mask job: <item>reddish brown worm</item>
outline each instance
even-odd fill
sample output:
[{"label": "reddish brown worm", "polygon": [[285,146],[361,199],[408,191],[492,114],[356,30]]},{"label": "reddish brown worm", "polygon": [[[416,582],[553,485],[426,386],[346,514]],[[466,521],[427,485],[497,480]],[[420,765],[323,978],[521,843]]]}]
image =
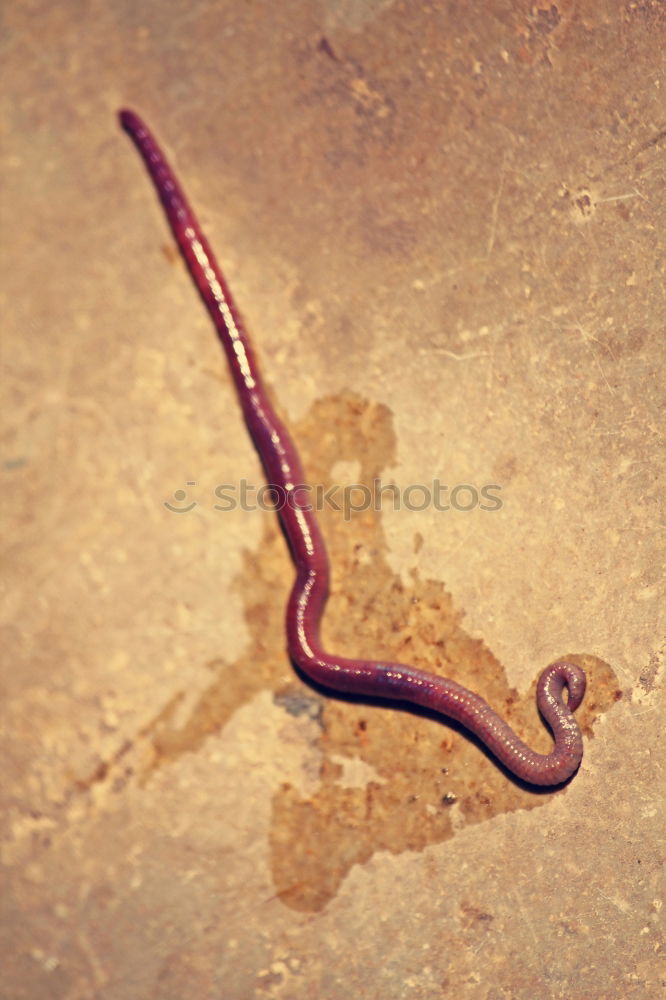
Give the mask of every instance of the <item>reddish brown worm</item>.
[{"label": "reddish brown worm", "polygon": [[526,782],[550,787],[571,778],[579,766],[583,754],[582,736],[572,713],[583,700],[586,682],[584,672],[576,665],[562,660],[548,665],[539,678],[536,695],[538,708],[554,735],[554,749],[544,756],[530,749],[481,697],[452,680],[398,663],[341,658],[323,650],[319,635],[320,621],[328,593],[329,579],[328,559],[321,533],[303,486],[305,480],[298,453],[287,431],[269,401],[244,325],[213,253],[164,154],[141,118],[131,110],[120,111],[120,122],[138,148],[154,184],[175,237],[224,347],[245,419],[270,483],[286,501],[280,504],[280,516],[296,569],[296,578],[287,606],[286,627],[289,654],[304,674],[325,687],[364,696],[394,699],[417,704],[458,722],[476,736],[509,771]]}]

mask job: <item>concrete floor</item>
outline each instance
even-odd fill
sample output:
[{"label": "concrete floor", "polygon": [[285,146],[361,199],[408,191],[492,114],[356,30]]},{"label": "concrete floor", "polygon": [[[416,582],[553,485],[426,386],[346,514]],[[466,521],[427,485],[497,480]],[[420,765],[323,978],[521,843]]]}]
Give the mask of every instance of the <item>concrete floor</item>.
[{"label": "concrete floor", "polygon": [[[2,996],[5,1000],[167,998],[599,1000],[658,997],[663,983],[663,664],[663,551],[658,548],[659,419],[664,358],[666,9],[662,0],[462,3],[318,0],[112,3],[34,0],[5,6],[2,168],[4,474],[2,632]],[[217,509],[216,486],[263,483],[212,328],[175,250],[139,159],[114,117],[127,104],[143,113],[172,155],[230,280],[277,401],[297,440],[312,484],[397,484],[401,509],[321,513],[335,573],[324,638],[342,653],[401,659],[452,676],[482,693],[540,750],[551,745],[534,707],[534,681],[548,661],[570,654],[588,670],[590,690],[579,712],[587,749],[580,772],[567,788],[540,794],[515,784],[463,733],[425,714],[326,696],[298,679],[284,650],[283,614],[293,572],[275,517],[267,512]],[[434,479],[458,492],[448,512],[425,502]],[[487,511],[475,499],[491,485],[501,508]]]}]

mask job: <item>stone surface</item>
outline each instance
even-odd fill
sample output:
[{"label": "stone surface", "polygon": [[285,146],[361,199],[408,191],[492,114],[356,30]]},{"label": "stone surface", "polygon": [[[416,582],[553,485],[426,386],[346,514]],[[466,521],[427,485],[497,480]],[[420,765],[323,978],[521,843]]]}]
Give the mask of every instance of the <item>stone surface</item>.
[{"label": "stone surface", "polygon": [[[430,1000],[447,996],[477,1000],[650,1000],[663,990],[663,549],[658,548],[661,391],[664,361],[666,12],[661,0],[545,3],[254,2],[109,4],[34,0],[5,9],[2,174],[4,475],[2,631],[1,993],[6,1000],[166,998]],[[140,161],[114,116],[123,105],[143,112],[171,155],[228,275],[279,407],[295,434],[311,482],[334,492],[321,517],[333,563],[333,587],[323,635],[341,653],[403,659],[479,689],[535,747],[550,746],[534,707],[534,681],[548,661],[570,654],[588,670],[590,687],[579,717],[587,739],[583,767],[568,788],[538,794],[511,781],[464,733],[425,714],[332,697],[303,683],[284,652],[283,614],[293,570],[273,513],[251,509],[263,482],[211,327],[173,245]]]}]

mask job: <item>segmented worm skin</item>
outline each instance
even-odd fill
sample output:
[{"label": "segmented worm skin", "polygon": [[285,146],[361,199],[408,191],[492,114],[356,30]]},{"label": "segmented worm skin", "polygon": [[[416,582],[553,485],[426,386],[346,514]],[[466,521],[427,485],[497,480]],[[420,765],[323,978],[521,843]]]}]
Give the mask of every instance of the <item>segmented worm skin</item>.
[{"label": "segmented worm skin", "polygon": [[[121,124],[136,144],[153,181],[174,234],[197,287],[211,315],[228,360],[243,412],[270,484],[280,488],[286,500],[279,513],[296,568],[296,578],[287,607],[286,622],[289,654],[306,675],[328,688],[368,696],[402,700],[429,708],[463,725],[476,736],[509,771],[528,783],[549,786],[564,782],[578,769],[583,753],[582,738],[573,714],[585,695],[585,673],[576,665],[560,661],[545,668],[537,685],[537,706],[553,732],[555,747],[547,756],[531,750],[482,698],[454,681],[398,663],[340,658],[321,648],[319,626],[328,592],[329,576],[328,561],[323,539],[312,510],[308,508],[308,495],[298,496],[305,479],[296,448],[269,401],[244,326],[218,264],[174,174],[153,136],[137,114],[127,109],[119,113]],[[562,696],[565,686],[568,690],[567,702]]]}]

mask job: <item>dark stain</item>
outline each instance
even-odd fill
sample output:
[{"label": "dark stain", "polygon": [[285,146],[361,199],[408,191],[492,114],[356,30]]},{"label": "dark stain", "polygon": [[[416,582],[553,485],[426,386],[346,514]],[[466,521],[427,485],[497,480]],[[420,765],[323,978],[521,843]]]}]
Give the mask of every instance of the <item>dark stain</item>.
[{"label": "dark stain", "polygon": [[[425,710],[328,694],[300,677],[290,663],[285,649],[284,610],[294,572],[276,518],[267,515],[264,535],[257,551],[247,551],[236,585],[243,599],[250,640],[248,651],[233,663],[221,659],[208,664],[214,678],[182,720],[182,694],[178,694],[111,760],[99,765],[86,784],[109,780],[119,789],[132,773],[144,783],[156,769],[198,749],[260,690],[273,690],[275,702],[296,718],[314,719],[320,725],[319,750],[322,759],[319,787],[309,798],[287,783],[275,791],[269,846],[277,897],[294,910],[319,911],[331,900],[353,864],[362,864],[377,851],[419,850],[452,837],[457,826],[483,822],[502,812],[534,808],[548,801],[553,793],[524,787],[504,773],[471,735]],[[462,625],[463,615],[440,580],[422,579],[415,570],[408,584],[393,574],[386,560],[387,549],[380,512],[372,509],[344,518],[344,511],[326,507],[320,516],[332,561],[331,593],[322,631],[325,646],[342,654],[397,660],[452,677],[485,697],[531,746],[546,753],[552,744],[535,708],[536,666],[533,688],[522,698],[508,685],[504,669],[483,642],[468,635]],[[393,418],[388,408],[349,393],[320,400],[293,430],[306,459],[308,481],[333,486],[331,471],[338,461],[357,461],[360,471],[356,482],[369,486],[397,461]],[[619,694],[613,669],[597,658],[562,650],[562,655],[584,667],[588,675],[588,694],[576,717],[589,738],[595,718],[611,706]],[[345,785],[339,758],[360,759],[377,775],[363,787]]]},{"label": "dark stain", "polygon": [[536,9],[533,22],[535,34],[548,35],[558,27],[562,19],[556,4],[551,4],[549,7]]},{"label": "dark stain", "polygon": [[479,927],[487,926],[494,921],[494,916],[476,905],[465,901],[461,901],[460,908],[460,912],[461,924],[468,929],[475,927]]},{"label": "dark stain", "polygon": [[317,47],[318,51],[324,54],[337,63],[339,60],[327,38],[322,35]]},{"label": "dark stain", "polygon": [[648,140],[639,146],[634,155],[636,155],[658,146],[666,139],[666,129],[663,129],[656,133]]},{"label": "dark stain", "polygon": [[280,706],[289,714],[295,717],[305,716],[319,722],[321,718],[321,702],[313,693],[306,689],[293,689],[276,693],[273,700],[275,704]]}]

